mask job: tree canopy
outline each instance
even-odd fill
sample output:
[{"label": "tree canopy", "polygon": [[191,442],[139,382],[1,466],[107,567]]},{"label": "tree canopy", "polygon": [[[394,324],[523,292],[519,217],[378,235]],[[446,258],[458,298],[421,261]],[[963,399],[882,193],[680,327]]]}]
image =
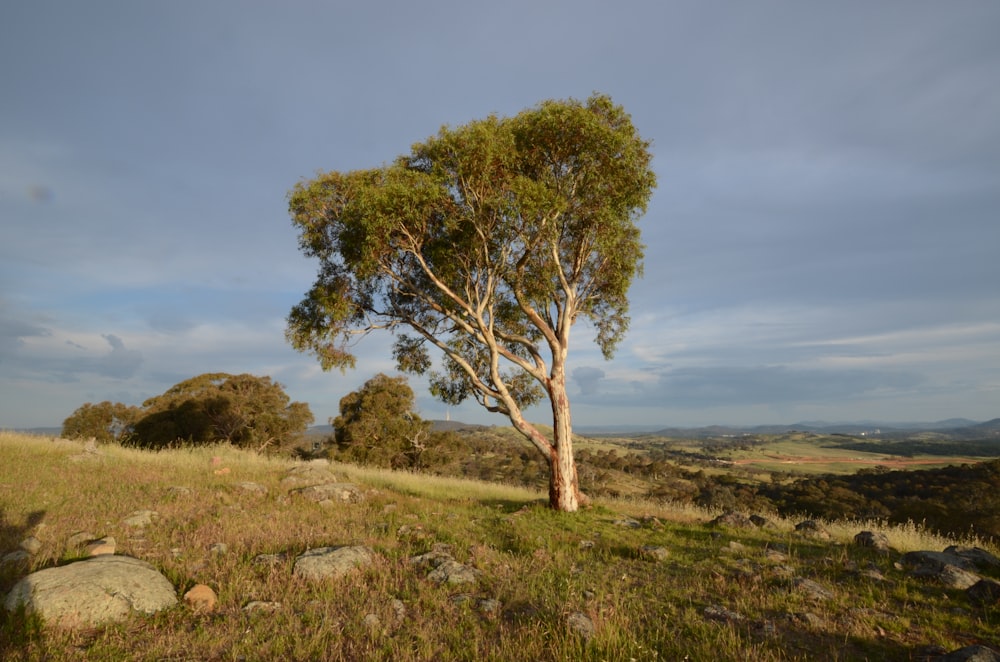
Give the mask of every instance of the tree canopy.
[{"label": "tree canopy", "polygon": [[[586,101],[546,101],[511,118],[492,116],[455,128],[446,127],[390,164],[375,169],[324,173],[296,185],[289,195],[290,214],[300,233],[300,248],[320,263],[316,283],[289,315],[287,336],[294,348],[316,354],[324,369],[354,367],[353,343],[357,335],[384,328],[395,332],[394,356],[400,370],[429,375],[432,394],[454,405],[471,396],[489,411],[503,414],[544,455],[550,467],[550,504],[558,510],[576,510],[579,494],[572,452],[570,411],[565,370],[571,327],[580,318],[587,320],[605,357],[610,359],[628,327],[628,288],[640,270],[644,250],[636,222],[645,210],[655,182],[648,142],[638,135],[628,114],[607,96],[595,94]],[[554,435],[549,437],[524,418],[523,409],[547,397],[552,405]],[[444,363],[433,371],[429,347],[438,349]]]},{"label": "tree canopy", "polygon": [[444,461],[462,443],[446,434],[433,432],[430,421],[424,421],[414,411],[414,394],[405,377],[392,377],[379,373],[360,388],[341,399],[339,405],[340,415],[330,421],[335,430],[334,440],[338,449],[337,459],[379,466],[408,469],[421,468],[429,458],[433,464]]},{"label": "tree canopy", "polygon": [[136,446],[155,449],[182,444],[229,443],[240,447],[264,451],[305,430],[314,419],[307,403],[291,402],[282,386],[268,377],[260,377],[248,374],[206,373],[175,384],[163,394],[146,400],[140,408],[107,402],[94,405],[88,403],[80,407],[63,424],[63,435],[69,438],[93,436],[99,440],[114,441]]}]

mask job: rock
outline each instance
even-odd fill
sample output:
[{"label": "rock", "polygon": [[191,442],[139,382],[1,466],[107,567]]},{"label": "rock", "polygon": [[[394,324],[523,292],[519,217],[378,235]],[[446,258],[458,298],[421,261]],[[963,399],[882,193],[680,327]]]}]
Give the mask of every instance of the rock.
[{"label": "rock", "polygon": [[368,547],[356,545],[345,545],[347,546],[317,548],[308,550],[296,558],[293,569],[293,575],[312,581],[343,577],[357,568],[371,565],[374,560],[374,552]]},{"label": "rock", "polygon": [[1000,582],[992,579],[981,579],[973,585],[966,589],[966,593],[971,603],[977,606],[995,606],[1000,604]]},{"label": "rock", "polygon": [[968,589],[982,579],[971,570],[975,567],[969,560],[953,554],[927,551],[916,551],[905,554],[902,559],[902,565],[910,569],[912,576],[935,580],[947,587],[959,589]]},{"label": "rock", "polygon": [[21,549],[33,555],[38,553],[42,546],[41,542],[37,537],[31,536],[21,541],[19,545]]},{"label": "rock", "polygon": [[116,550],[116,539],[110,536],[90,541],[84,548],[87,555],[92,557],[102,555],[115,554]]},{"label": "rock", "polygon": [[427,576],[427,580],[440,584],[456,585],[468,583],[474,583],[480,580],[481,573],[478,569],[462,564],[452,559],[449,559],[440,564],[431,571]]},{"label": "rock", "polygon": [[288,558],[286,553],[280,552],[281,553],[263,554],[259,554],[253,558],[252,563],[259,566],[277,566],[283,564]]},{"label": "rock", "polygon": [[795,531],[799,534],[804,537],[820,540],[830,540],[830,533],[816,520],[806,520],[799,523],[795,526]]},{"label": "rock", "polygon": [[854,540],[855,544],[861,547],[865,547],[873,549],[877,551],[889,551],[890,549],[888,537],[882,532],[862,531],[855,535]]},{"label": "rock", "polygon": [[629,517],[624,517],[613,520],[612,523],[613,525],[622,527],[627,528],[637,529],[642,527],[642,525],[639,521]]},{"label": "rock", "polygon": [[311,485],[337,482],[338,478],[327,468],[327,463],[319,463],[314,461],[306,464],[298,465],[290,469],[281,481],[281,485]]},{"label": "rock", "polygon": [[321,503],[325,502],[358,503],[364,500],[364,495],[356,484],[349,483],[326,483],[291,490],[291,494],[300,496],[310,501]]},{"label": "rock", "polygon": [[67,541],[67,547],[74,548],[82,547],[99,538],[92,533],[87,531],[81,531],[71,535]]},{"label": "rock", "polygon": [[745,616],[719,605],[710,605],[703,610],[703,614],[706,619],[724,622],[740,622],[745,620]]},{"label": "rock", "polygon": [[641,556],[650,560],[661,561],[666,560],[669,556],[669,551],[666,547],[651,545],[646,545],[640,548],[640,556]]},{"label": "rock", "polygon": [[973,645],[956,650],[937,658],[935,662],[1000,662],[1000,653],[990,648],[980,645]]},{"label": "rock", "polygon": [[942,568],[946,565],[952,565],[961,569],[971,571],[975,570],[975,565],[971,561],[964,557],[953,553],[944,552],[922,551],[915,551],[904,554],[901,560],[902,565],[912,569],[927,566],[933,568]]},{"label": "rock", "polygon": [[477,582],[481,576],[481,572],[477,569],[457,562],[450,553],[451,545],[439,544],[434,545],[430,552],[416,556],[410,558],[410,563],[421,568],[433,568],[428,574],[427,579],[436,583],[454,585]]},{"label": "rock", "polygon": [[243,612],[248,614],[263,613],[273,613],[281,608],[281,603],[276,601],[259,601],[255,600],[247,603],[243,608]]},{"label": "rock", "polygon": [[751,523],[759,528],[775,528],[775,525],[769,520],[759,515],[754,514],[749,517],[749,520]]},{"label": "rock", "polygon": [[970,563],[978,569],[1000,568],[1000,559],[987,551],[977,547],[953,546],[946,547],[944,553],[953,555],[963,559]]},{"label": "rock", "polygon": [[227,553],[229,549],[228,544],[222,542],[218,542],[211,545],[209,549],[210,552],[215,555],[223,555]]},{"label": "rock", "polygon": [[248,481],[244,481],[236,484],[237,487],[248,493],[261,494],[266,494],[268,491],[267,487],[258,483]]},{"label": "rock", "polygon": [[568,615],[566,621],[566,625],[570,632],[580,637],[585,641],[589,641],[595,634],[595,627],[591,618],[582,612],[575,612]]},{"label": "rock", "polygon": [[810,599],[816,601],[831,600],[834,596],[830,591],[814,581],[809,579],[799,577],[792,580],[793,587]]},{"label": "rock", "polygon": [[216,592],[210,587],[204,584],[197,584],[184,594],[184,601],[195,611],[201,613],[211,613],[216,610],[218,600]]},{"label": "rock", "polygon": [[125,526],[132,527],[143,527],[151,524],[159,516],[156,511],[148,510],[139,510],[133,512],[122,521]]},{"label": "rock", "polygon": [[103,555],[63,566],[44,569],[28,575],[16,584],[6,597],[4,605],[7,610],[14,612],[22,603],[28,612],[37,613],[46,621],[68,627],[94,625],[102,622],[123,620],[131,611],[151,614],[173,606],[177,601],[174,588],[166,578],[151,565],[138,559],[124,556]]}]

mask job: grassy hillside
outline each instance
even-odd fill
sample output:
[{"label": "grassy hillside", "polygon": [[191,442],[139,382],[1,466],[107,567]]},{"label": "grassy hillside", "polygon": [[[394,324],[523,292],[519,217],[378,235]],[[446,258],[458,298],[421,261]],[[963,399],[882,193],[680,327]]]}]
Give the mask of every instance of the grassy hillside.
[{"label": "grassy hillside", "polygon": [[[357,484],[366,498],[360,504],[320,504],[290,495],[289,472],[297,463],[222,447],[152,453],[13,434],[0,434],[0,558],[33,536],[41,545],[26,563],[0,564],[0,594],[28,572],[72,561],[83,553],[69,541],[78,533],[116,537],[119,553],[144,559],[163,571],[181,594],[198,582],[212,586],[220,596],[218,612],[201,615],[182,605],[158,615],[82,631],[62,632],[0,612],[0,658],[33,660],[210,659],[561,660],[911,660],[930,650],[952,650],[976,641],[1000,645],[1000,611],[970,606],[961,592],[927,584],[895,566],[900,553],[920,549],[940,550],[952,542],[911,526],[883,528],[871,523],[826,523],[832,539],[823,542],[797,535],[794,521],[773,517],[771,527],[737,530],[707,526],[717,512],[638,499],[597,499],[594,507],[572,516],[547,510],[542,492],[494,483],[331,465],[339,479]],[[365,544],[377,553],[375,566],[344,579],[314,585],[292,576],[293,557],[312,547]],[[482,571],[476,585],[437,585],[409,560],[443,543],[459,562]],[[897,553],[883,555],[852,545],[853,535],[863,529],[884,531]],[[123,520],[139,509],[157,512],[152,525],[130,528]],[[803,578],[820,584],[828,594],[818,599],[799,590]],[[252,600],[270,603],[270,613],[246,611]],[[574,629],[582,613],[593,626],[593,632]],[[261,554],[280,554],[272,565],[257,562]]]}]

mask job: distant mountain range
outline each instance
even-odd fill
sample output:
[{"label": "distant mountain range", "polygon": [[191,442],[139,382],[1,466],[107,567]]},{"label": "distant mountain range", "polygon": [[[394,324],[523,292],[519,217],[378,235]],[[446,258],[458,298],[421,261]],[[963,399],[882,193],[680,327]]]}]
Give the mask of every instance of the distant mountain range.
[{"label": "distant mountain range", "polygon": [[[923,433],[933,433],[939,437],[960,440],[997,438],[1000,442],[1000,418],[980,423],[968,419],[954,418],[940,421],[911,423],[905,422],[883,423],[869,421],[842,423],[831,423],[819,421],[801,422],[789,425],[725,426],[711,426],[696,428],[669,427],[648,431],[644,434],[660,436],[693,437],[736,436],[751,434],[781,434],[795,431],[819,434],[836,434],[882,438],[910,437]],[[592,429],[577,428],[577,432],[594,434],[607,433]],[[640,434],[636,429],[626,434]]]},{"label": "distant mountain range", "polygon": [[[765,434],[784,434],[792,431],[872,437],[888,439],[913,436],[922,433],[932,433],[942,438],[961,440],[996,438],[1000,442],[1000,417],[983,423],[961,418],[952,418],[934,422],[902,422],[884,423],[869,421],[834,423],[819,421],[805,421],[788,425],[673,427],[641,426],[631,425],[575,426],[574,432],[586,435],[660,436],[669,437],[695,438]],[[434,420],[434,430],[473,430],[490,426],[464,423],[457,421]],[[14,431],[47,436],[57,436],[62,432],[60,427],[36,427]],[[322,425],[309,428],[308,433],[312,435],[328,435],[334,433],[331,425]]]}]

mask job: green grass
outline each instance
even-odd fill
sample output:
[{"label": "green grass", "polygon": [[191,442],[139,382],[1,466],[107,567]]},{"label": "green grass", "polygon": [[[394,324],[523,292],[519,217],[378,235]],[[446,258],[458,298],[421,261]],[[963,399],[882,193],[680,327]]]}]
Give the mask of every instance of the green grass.
[{"label": "green grass", "polygon": [[[958,649],[974,638],[997,646],[1000,612],[970,607],[959,593],[920,583],[894,566],[895,556],[879,556],[849,543],[862,527],[884,530],[898,550],[939,549],[953,541],[927,535],[919,527],[883,528],[874,523],[829,523],[833,541],[820,543],[796,537],[791,521],[776,519],[774,529],[743,531],[717,530],[705,526],[716,512],[637,500],[596,500],[594,507],[573,515],[548,510],[542,492],[490,483],[337,465],[329,470],[366,490],[364,503],[329,507],[290,497],[282,479],[294,463],[222,447],[150,453],[108,446],[87,454],[79,443],[0,433],[0,555],[33,534],[43,545],[27,567],[5,566],[0,570],[0,592],[5,592],[27,572],[63,563],[81,556],[66,540],[81,530],[117,538],[120,552],[141,558],[160,568],[181,594],[197,582],[211,585],[220,595],[219,611],[201,616],[182,605],[154,616],[78,631],[62,631],[0,611],[0,658],[31,660],[341,659],[346,660],[813,660],[821,650],[825,660],[908,660],[929,644]],[[375,566],[346,579],[317,585],[296,580],[290,573],[294,556],[310,547],[363,543],[378,552]],[[449,543],[457,560],[481,569],[483,580],[475,587],[442,587],[431,584],[408,561],[437,543]],[[811,578],[832,591],[833,599],[815,604],[789,588],[789,574]],[[590,642],[569,631],[565,619],[575,611],[587,614],[596,626]],[[160,517],[141,533],[124,527],[121,519],[139,509],[155,510]],[[274,614],[247,614],[242,610],[251,599],[282,603]],[[889,581],[877,582],[857,576],[851,568],[874,563]],[[288,553],[288,560],[271,568],[252,563],[258,553]],[[737,623],[706,618],[706,608],[720,607],[742,616]],[[639,551],[649,545],[667,548],[668,559],[653,562]],[[497,599],[500,611],[486,613],[476,606],[479,599]],[[247,491],[239,484],[248,480],[267,487],[266,495]],[[777,562],[766,551],[777,546],[787,558]],[[620,525],[628,516],[642,522],[637,529]],[[210,551],[217,541],[229,545],[224,555]],[[395,599],[406,607],[401,621],[395,613]],[[807,612],[817,617],[811,623],[796,615]]]}]

